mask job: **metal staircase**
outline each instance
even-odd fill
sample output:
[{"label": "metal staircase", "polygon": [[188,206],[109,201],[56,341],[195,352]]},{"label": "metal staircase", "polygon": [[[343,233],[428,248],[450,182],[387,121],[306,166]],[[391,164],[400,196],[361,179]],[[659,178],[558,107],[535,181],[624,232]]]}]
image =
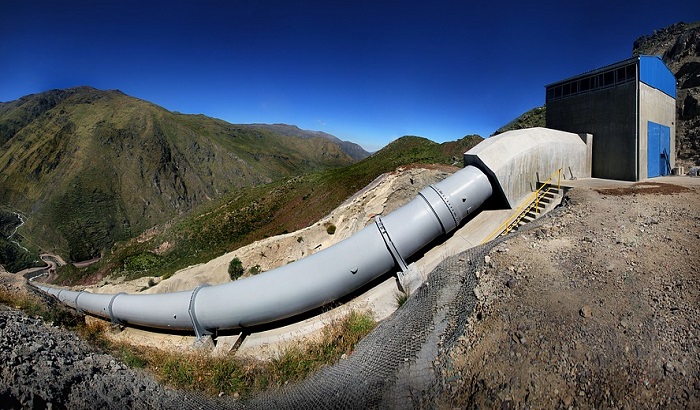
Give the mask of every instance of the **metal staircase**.
[{"label": "metal staircase", "polygon": [[[542,183],[538,183],[538,189],[531,194],[530,198],[526,201],[498,228],[481,243],[487,242],[499,235],[504,236],[513,231],[517,231],[519,227],[533,221],[553,208],[560,203],[563,195],[563,191],[560,184],[562,168],[560,168],[546,181]],[[556,177],[556,185],[554,182]]]},{"label": "metal staircase", "polygon": [[516,230],[521,226],[533,221],[553,208],[561,202],[562,192],[561,188],[547,184],[549,185],[543,187],[544,189],[540,191],[538,197],[531,203],[529,207],[516,218],[506,231],[511,231]]}]

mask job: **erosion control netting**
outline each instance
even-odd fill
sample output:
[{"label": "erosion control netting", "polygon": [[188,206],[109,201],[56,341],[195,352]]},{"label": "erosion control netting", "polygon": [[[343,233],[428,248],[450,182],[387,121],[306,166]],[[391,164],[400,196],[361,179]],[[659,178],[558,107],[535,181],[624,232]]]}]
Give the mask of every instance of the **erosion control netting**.
[{"label": "erosion control netting", "polygon": [[464,331],[465,325],[475,306],[476,300],[473,290],[476,284],[475,270],[480,268],[486,254],[498,241],[494,241],[447,258],[429,275],[427,281],[389,318],[384,321],[358,345],[352,355],[335,365],[325,367],[302,382],[264,393],[243,401],[215,403],[228,408],[269,408],[290,409],[349,408],[424,407],[438,402],[443,388],[442,375],[448,365],[444,357]]}]

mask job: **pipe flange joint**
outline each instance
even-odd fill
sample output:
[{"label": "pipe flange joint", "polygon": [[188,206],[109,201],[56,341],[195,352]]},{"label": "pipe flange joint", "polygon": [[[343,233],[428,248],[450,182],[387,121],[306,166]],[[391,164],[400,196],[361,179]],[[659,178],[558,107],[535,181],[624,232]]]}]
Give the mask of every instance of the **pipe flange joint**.
[{"label": "pipe flange joint", "polygon": [[435,185],[428,186],[433,189],[439,196],[445,204],[447,208],[452,216],[455,226],[459,225],[460,219],[456,211],[449,200],[447,196]]},{"label": "pipe flange joint", "polygon": [[125,292],[121,292],[114,295],[113,296],[110,300],[108,307],[108,312],[110,316],[110,319],[112,324],[121,324],[121,322],[114,316],[113,311],[113,305],[114,301],[118,296],[126,294]]},{"label": "pipe flange joint", "polygon": [[76,311],[78,314],[82,314],[84,313],[82,309],[80,307],[78,303],[78,300],[80,296],[84,293],[90,293],[83,290],[83,291],[78,292],[78,293],[75,298],[74,301]]}]

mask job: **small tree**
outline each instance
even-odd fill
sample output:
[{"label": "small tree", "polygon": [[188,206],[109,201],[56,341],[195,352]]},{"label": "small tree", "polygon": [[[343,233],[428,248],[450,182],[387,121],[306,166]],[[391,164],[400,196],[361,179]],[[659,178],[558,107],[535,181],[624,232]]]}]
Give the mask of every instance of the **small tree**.
[{"label": "small tree", "polygon": [[228,268],[228,272],[230,276],[231,280],[235,280],[242,276],[243,275],[245,271],[243,267],[242,263],[239,258],[235,257],[231,260],[231,261]]}]

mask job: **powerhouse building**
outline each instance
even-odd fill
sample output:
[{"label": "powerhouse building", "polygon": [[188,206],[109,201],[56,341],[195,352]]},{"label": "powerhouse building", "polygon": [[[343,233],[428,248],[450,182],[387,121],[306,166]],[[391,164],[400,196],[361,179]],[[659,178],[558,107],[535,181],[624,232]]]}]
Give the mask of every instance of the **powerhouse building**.
[{"label": "powerhouse building", "polygon": [[546,127],[554,129],[578,133],[593,134],[592,177],[634,181],[670,174],[675,162],[676,103],[676,82],[674,76],[658,56],[638,56],[566,79],[546,86]]}]

